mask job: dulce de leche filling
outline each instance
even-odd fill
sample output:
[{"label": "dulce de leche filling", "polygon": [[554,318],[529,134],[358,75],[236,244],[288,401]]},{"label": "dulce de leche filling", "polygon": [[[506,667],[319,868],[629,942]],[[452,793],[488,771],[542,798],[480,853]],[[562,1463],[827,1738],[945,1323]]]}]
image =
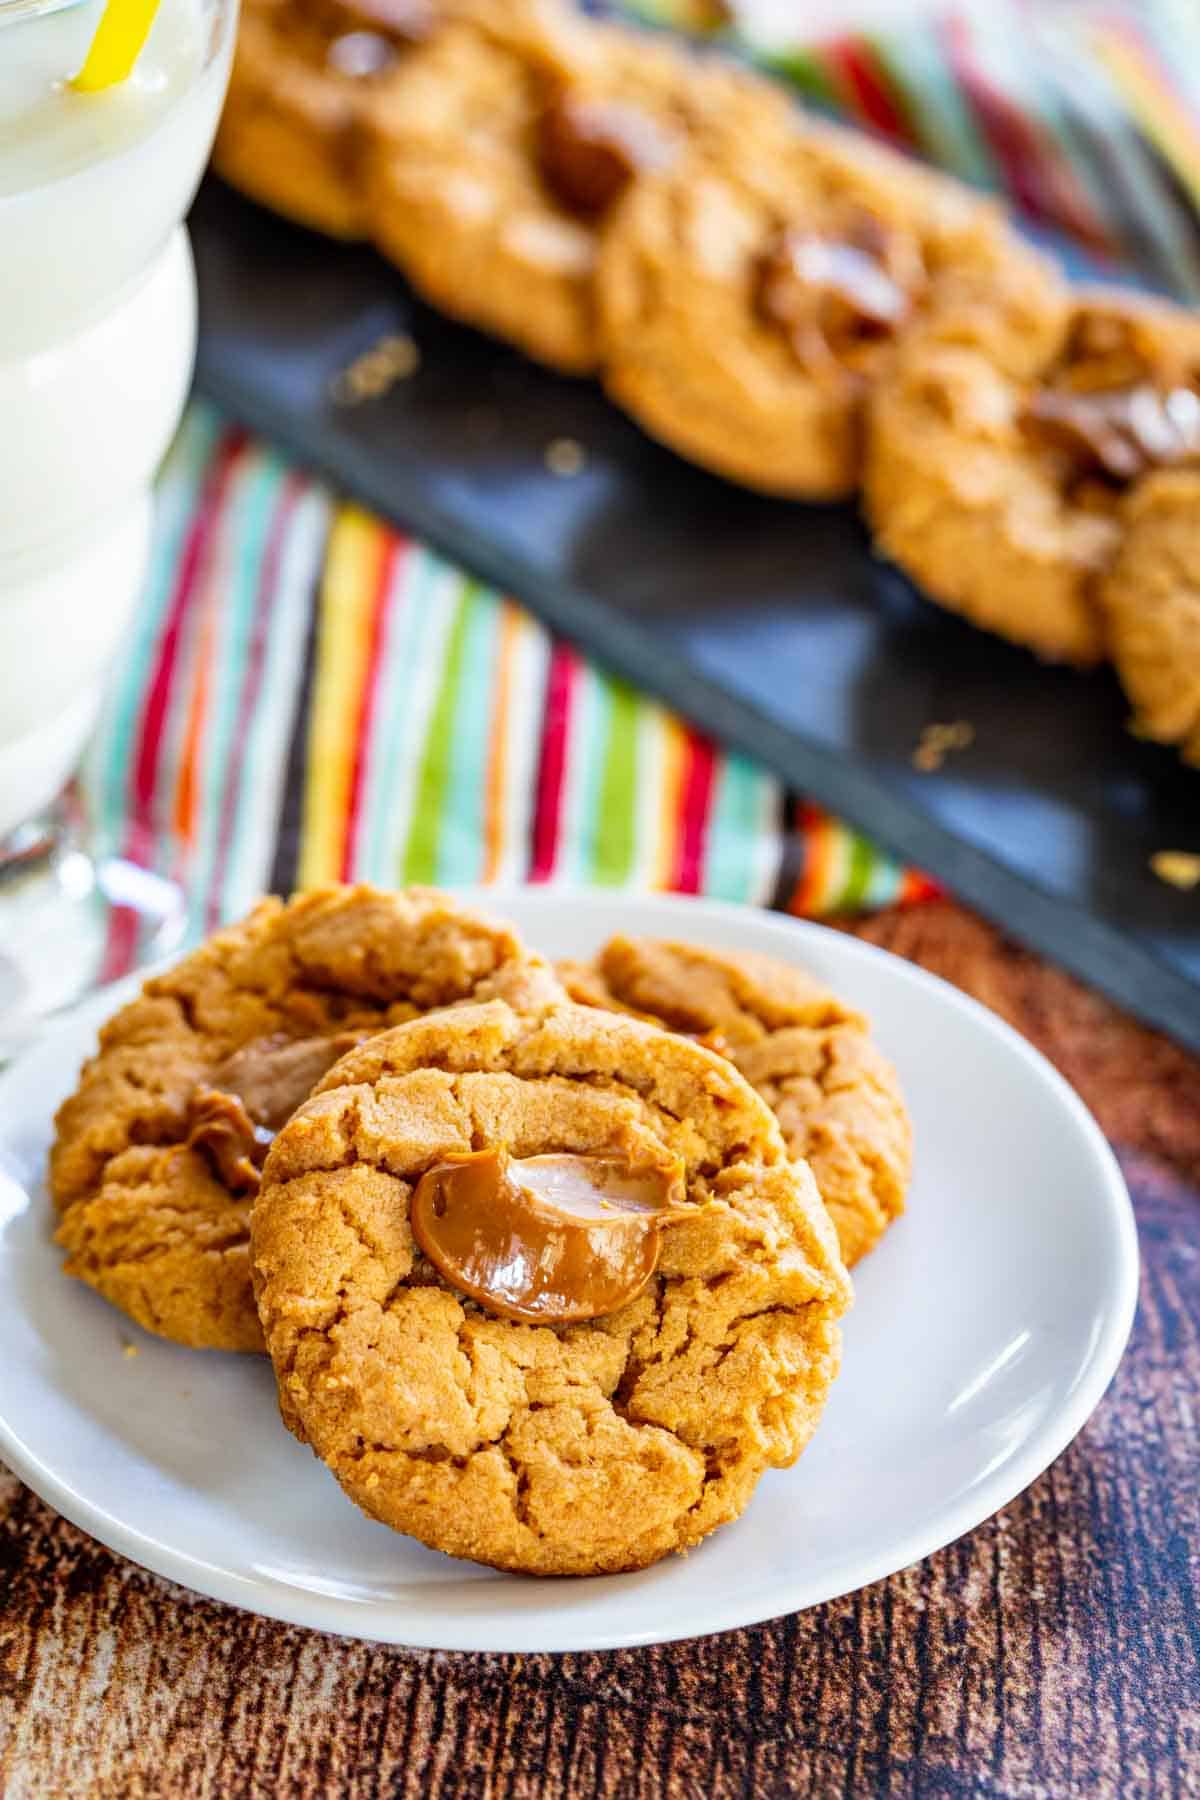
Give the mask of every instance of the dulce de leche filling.
[{"label": "dulce de leche filling", "polygon": [[1027,395],[1018,415],[1019,426],[1030,440],[1061,455],[1067,485],[1094,477],[1119,488],[1156,469],[1200,460],[1200,372],[1170,354],[1167,344],[1157,341],[1135,319],[1101,311],[1082,311],[1074,322],[1062,355],[1043,383]]},{"label": "dulce de leche filling", "polygon": [[422,43],[432,35],[438,20],[431,0],[310,0],[309,10],[320,26],[332,34],[326,55],[328,66],[341,75],[363,80],[379,74],[391,66],[400,50]]},{"label": "dulce de leche filling", "polygon": [[362,1033],[344,1032],[329,1036],[298,1039],[282,1034],[266,1035],[239,1048],[212,1072],[209,1083],[196,1086],[189,1103],[187,1144],[205,1155],[219,1179],[236,1195],[257,1192],[261,1168],[273,1138],[340,1056],[361,1041]]},{"label": "dulce de leche filling", "polygon": [[810,371],[835,362],[851,368],[893,335],[911,311],[914,293],[924,284],[924,266],[916,244],[867,215],[849,219],[835,236],[796,227],[781,230],[759,266],[758,304],[763,317],[783,331],[799,363]]},{"label": "dulce de leche filling", "polygon": [[662,1224],[687,1212],[682,1170],[635,1169],[621,1156],[555,1153],[514,1160],[500,1147],[448,1157],[424,1173],[413,1192],[409,1222],[421,1251],[450,1284],[489,1311],[509,1320],[546,1324],[576,1323],[618,1310],[642,1292],[658,1265]]},{"label": "dulce de leche filling", "polygon": [[592,98],[564,89],[553,98],[539,119],[538,156],[543,179],[559,201],[571,211],[594,217],[609,209],[637,173],[666,165],[676,149],[676,138],[643,108],[622,101]]},{"label": "dulce de leche filling", "polygon": [[1028,398],[1019,417],[1025,434],[1066,454],[1074,479],[1093,473],[1122,486],[1155,469],[1200,459],[1200,395],[1187,386],[1162,390],[1147,381],[1128,388],[1080,392],[1065,388],[1042,387]]}]

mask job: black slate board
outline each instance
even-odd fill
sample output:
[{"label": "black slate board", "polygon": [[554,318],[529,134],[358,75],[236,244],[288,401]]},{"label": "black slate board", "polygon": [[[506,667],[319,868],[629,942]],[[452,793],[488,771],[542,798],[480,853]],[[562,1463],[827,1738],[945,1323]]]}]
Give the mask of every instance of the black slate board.
[{"label": "black slate board", "polygon": [[[268,215],[209,178],[190,218],[202,299],[198,386],[220,406],[538,612],[550,625],[723,740],[753,753],[787,780],[1142,1016],[1200,1050],[1200,895],[1167,887],[1150,872],[1147,859],[1159,849],[1200,850],[1200,776],[1125,731],[1126,709],[1112,676],[1051,670],[939,612],[875,557],[852,507],[802,508],[749,495],[691,468],[644,437],[589,384],[558,378],[424,308],[372,252],[329,244]],[[421,370],[381,399],[348,407],[333,398],[334,376],[384,334],[409,331],[422,348]],[[966,718],[976,739],[937,773],[918,774],[910,759],[925,724]],[[565,480],[546,470],[544,449],[556,437],[576,438],[588,454],[584,471]]]}]

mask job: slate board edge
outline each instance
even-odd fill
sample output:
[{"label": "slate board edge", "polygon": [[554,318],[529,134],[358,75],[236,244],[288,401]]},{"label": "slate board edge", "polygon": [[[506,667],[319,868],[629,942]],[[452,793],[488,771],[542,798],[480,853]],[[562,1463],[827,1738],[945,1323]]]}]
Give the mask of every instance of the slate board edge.
[{"label": "slate board edge", "polygon": [[295,428],[294,418],[227,380],[208,360],[202,335],[195,378],[198,389],[244,426],[292,450],[310,469],[471,569],[477,577],[528,606],[551,627],[633,684],[655,695],[718,740],[758,759],[794,788],[810,795],[899,858],[923,868],[1013,937],[1052,958],[1138,1016],[1200,1054],[1200,1001],[1194,986],[1124,934],[1028,880],[918,812],[869,773],[778,725],[670,655],[652,633],[595,607],[587,595],[563,584],[549,582],[423,501],[406,504],[391,493],[376,461],[347,442],[335,443]]}]

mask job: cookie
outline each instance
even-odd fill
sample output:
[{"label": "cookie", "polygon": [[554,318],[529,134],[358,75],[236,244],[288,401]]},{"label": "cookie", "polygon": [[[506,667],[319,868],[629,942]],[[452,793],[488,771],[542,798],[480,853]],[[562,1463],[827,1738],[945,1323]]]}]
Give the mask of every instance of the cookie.
[{"label": "cookie", "polygon": [[701,946],[615,936],[592,964],[561,963],[556,972],[573,1001],[624,1010],[700,1039],[733,1062],[775,1113],[790,1154],[808,1161],[836,1229],[844,1262],[851,1266],[867,1253],[904,1209],[911,1170],[911,1126],[896,1073],[872,1039],[867,1021],[823,986],[794,966],[751,952],[725,952]]},{"label": "cookie", "polygon": [[364,1036],[427,1010],[483,992],[503,991],[518,1005],[541,984],[558,991],[546,965],[530,957],[514,932],[425,889],[389,895],[366,887],[333,887],[283,902],[266,899],[243,921],[221,932],[171,970],[155,978],[103,1028],[97,1053],[84,1068],[77,1091],[58,1110],[49,1185],[62,1215],[56,1239],[67,1252],[65,1267],[150,1331],[194,1347],[261,1351],[262,1341],[249,1275],[249,1217],[269,1139],[338,1056]]},{"label": "cookie", "polygon": [[994,333],[992,301],[980,296],[961,314],[951,307],[907,347],[873,397],[864,488],[865,511],[879,546],[938,603],[1050,660],[1092,665],[1105,655],[1105,623],[1096,588],[1121,546],[1127,497],[1160,466],[1200,454],[1200,321],[1167,303],[1097,289],[1025,309],[1027,334]]},{"label": "cookie", "polygon": [[693,1545],[744,1508],[763,1470],[792,1463],[812,1434],[839,1364],[839,1319],[851,1296],[833,1232],[808,1168],[791,1162],[770,1111],[726,1059],[632,1018],[561,1002],[531,1018],[496,1000],[440,1013],[381,1035],[345,1056],[273,1142],[253,1220],[254,1284],[285,1417],[366,1513],[432,1547],[509,1570],[581,1575],[637,1568]]},{"label": "cookie", "polygon": [[358,239],[366,234],[367,222],[359,173],[362,121],[369,98],[393,78],[412,48],[431,37],[451,9],[446,0],[243,0],[230,82],[213,152],[216,171],[251,198],[300,223],[340,239]]},{"label": "cookie", "polygon": [[770,114],[759,117],[712,156],[701,143],[667,169],[634,183],[605,231],[596,277],[606,384],[610,395],[653,436],[707,469],[764,492],[795,498],[833,499],[854,491],[860,475],[863,401],[900,338],[945,283],[972,269],[990,272],[1016,263],[1031,284],[1042,279],[1042,261],[1016,241],[997,208],[965,188],[847,132]]},{"label": "cookie", "polygon": [[1178,746],[1185,760],[1200,765],[1200,459],[1192,467],[1153,472],[1135,486],[1120,514],[1121,546],[1097,591],[1111,658],[1134,709],[1134,729],[1151,740]]},{"label": "cookie", "polygon": [[515,7],[504,26],[468,24],[440,33],[405,63],[404,77],[380,96],[371,113],[372,147],[367,160],[368,204],[376,244],[435,307],[516,345],[531,357],[572,374],[592,373],[599,359],[593,284],[597,250],[605,221],[624,189],[645,170],[670,164],[691,138],[722,139],[737,132],[743,119],[787,106],[775,87],[724,62],[621,28]]}]

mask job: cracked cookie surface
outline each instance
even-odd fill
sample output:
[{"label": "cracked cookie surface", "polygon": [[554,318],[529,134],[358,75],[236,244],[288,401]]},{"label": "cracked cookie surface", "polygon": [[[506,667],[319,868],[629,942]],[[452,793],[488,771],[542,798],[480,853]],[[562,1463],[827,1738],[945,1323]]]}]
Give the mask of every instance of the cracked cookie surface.
[{"label": "cracked cookie surface", "polygon": [[213,152],[214,166],[221,175],[254,200],[302,224],[339,238],[354,239],[365,235],[367,223],[358,171],[364,111],[381,86],[394,78],[405,57],[439,24],[447,9],[435,0],[244,0],[230,82]]},{"label": "cracked cookie surface", "polygon": [[971,269],[991,273],[1015,264],[1030,285],[1042,280],[1043,262],[1018,241],[997,209],[970,190],[848,132],[766,113],[710,156],[702,143],[664,172],[645,176],[628,192],[605,232],[596,279],[606,384],[611,396],[650,433],[689,459],[745,485],[785,497],[827,499],[850,494],[859,483],[863,401],[902,336],[947,283]]},{"label": "cracked cookie surface", "polygon": [[367,205],[376,244],[439,309],[517,345],[533,358],[573,374],[591,373],[600,359],[593,286],[597,249],[605,223],[620,194],[643,170],[670,163],[689,139],[730,139],[747,120],[787,106],[777,88],[731,64],[631,30],[545,9],[534,17],[517,7],[507,21],[465,22],[438,34],[406,60],[403,79],[381,93],[370,114],[371,144],[366,160]]},{"label": "cracked cookie surface", "polygon": [[849,1266],[867,1253],[904,1209],[911,1170],[911,1126],[896,1072],[871,1037],[867,1021],[803,970],[758,953],[714,950],[703,946],[617,936],[588,964],[560,962],[557,974],[574,1001],[631,1012],[677,1031],[697,1036],[730,1059],[776,1114],[790,1153],[809,1162],[836,1229],[843,1258]]},{"label": "cracked cookie surface", "polygon": [[1121,514],[1122,546],[1097,591],[1111,658],[1134,709],[1135,729],[1155,742],[1176,745],[1185,761],[1200,766],[1200,457],[1195,467],[1160,471],[1145,478],[1129,498]]},{"label": "cracked cookie surface", "polygon": [[533,21],[544,11],[543,0],[243,0],[230,82],[213,151],[213,165],[226,180],[260,204],[326,235],[353,241],[369,235],[370,220],[362,171],[371,111],[404,78],[408,59],[450,25],[467,18],[484,27],[493,19],[511,28],[518,16]]},{"label": "cracked cookie surface", "polygon": [[49,1182],[61,1216],[56,1239],[67,1252],[65,1267],[150,1331],[194,1347],[261,1351],[263,1344],[250,1281],[249,1218],[264,1143],[337,1056],[359,1037],[480,992],[503,991],[520,1005],[527,992],[558,991],[546,965],[530,957],[515,932],[426,889],[388,894],[364,886],[318,889],[286,903],[271,898],[145,987],[103,1027],[97,1053],[84,1067],[77,1090],[58,1111]]},{"label": "cracked cookie surface", "polygon": [[[1143,669],[1132,682],[1139,690],[1152,662],[1168,661],[1176,614],[1164,606],[1144,638],[1127,604],[1136,593],[1139,541],[1161,573],[1148,577],[1148,590],[1159,582],[1170,535],[1148,521],[1167,515],[1148,501],[1144,530],[1139,495],[1180,459],[1200,463],[1200,327],[1194,317],[1168,303],[1097,288],[1059,296],[976,292],[963,306],[951,306],[911,341],[872,399],[864,489],[865,512],[880,547],[939,604],[1047,659],[1089,665],[1105,657],[1110,626],[1129,630],[1116,660]],[[1024,331],[995,331],[996,317],[1011,304],[1024,315]],[[1122,567],[1106,609],[1102,583],[1117,559]]]},{"label": "cracked cookie surface", "polygon": [[[725,1059],[635,1019],[562,1002],[530,1017],[495,999],[398,1027],[347,1054],[273,1143],[253,1221],[255,1286],[284,1416],[367,1513],[437,1549],[505,1568],[550,1575],[634,1569],[694,1543],[743,1510],[762,1471],[793,1462],[814,1430],[840,1359],[839,1319],[851,1295],[832,1229],[807,1167],[790,1162],[771,1112]],[[447,1283],[418,1252],[408,1214],[420,1178],[445,1159],[499,1145],[516,1157],[613,1155],[683,1173],[686,1216],[663,1223],[658,1266],[645,1290],[618,1311],[577,1324],[547,1326],[499,1318]]]}]

